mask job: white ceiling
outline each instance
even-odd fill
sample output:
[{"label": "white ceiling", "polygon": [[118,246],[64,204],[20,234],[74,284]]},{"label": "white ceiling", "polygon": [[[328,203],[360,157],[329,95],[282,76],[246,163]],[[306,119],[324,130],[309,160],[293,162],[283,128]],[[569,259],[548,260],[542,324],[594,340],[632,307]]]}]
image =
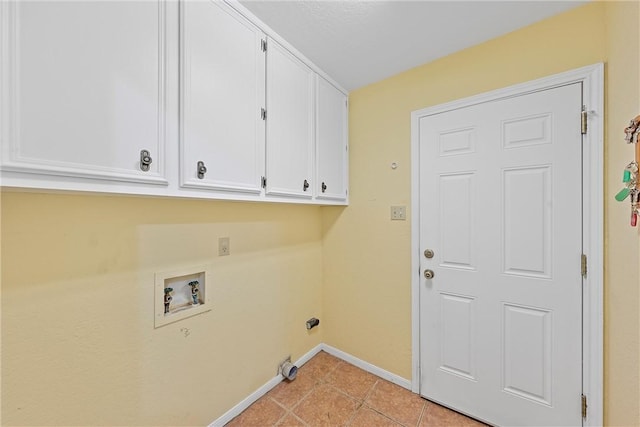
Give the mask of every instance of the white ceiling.
[{"label": "white ceiling", "polygon": [[240,0],[243,5],[346,89],[353,90],[417,66],[507,33],[540,20],[586,3],[588,1],[540,1],[460,1],[350,0],[327,1],[307,0]]}]

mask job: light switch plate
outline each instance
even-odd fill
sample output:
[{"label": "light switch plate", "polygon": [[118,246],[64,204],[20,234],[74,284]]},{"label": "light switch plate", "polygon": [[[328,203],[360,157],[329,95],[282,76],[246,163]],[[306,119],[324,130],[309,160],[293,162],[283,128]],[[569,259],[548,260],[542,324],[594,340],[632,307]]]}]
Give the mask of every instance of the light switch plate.
[{"label": "light switch plate", "polygon": [[406,206],[391,206],[390,215],[391,220],[406,220]]}]

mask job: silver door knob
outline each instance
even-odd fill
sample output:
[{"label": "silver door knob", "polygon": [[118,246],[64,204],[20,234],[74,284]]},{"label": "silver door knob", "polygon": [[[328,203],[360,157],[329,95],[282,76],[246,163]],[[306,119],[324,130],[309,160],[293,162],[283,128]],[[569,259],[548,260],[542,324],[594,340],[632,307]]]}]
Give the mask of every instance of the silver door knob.
[{"label": "silver door knob", "polygon": [[424,277],[427,279],[432,279],[434,276],[435,275],[433,271],[428,269],[427,268],[424,272]]}]

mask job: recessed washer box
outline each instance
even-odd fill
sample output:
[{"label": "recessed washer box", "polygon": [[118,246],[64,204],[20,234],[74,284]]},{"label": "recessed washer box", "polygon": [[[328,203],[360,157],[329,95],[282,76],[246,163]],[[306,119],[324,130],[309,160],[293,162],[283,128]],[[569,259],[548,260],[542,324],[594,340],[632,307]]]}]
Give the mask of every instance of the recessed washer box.
[{"label": "recessed washer box", "polygon": [[155,273],[155,328],[187,318],[211,310],[211,294],[210,275],[208,269],[203,266]]}]

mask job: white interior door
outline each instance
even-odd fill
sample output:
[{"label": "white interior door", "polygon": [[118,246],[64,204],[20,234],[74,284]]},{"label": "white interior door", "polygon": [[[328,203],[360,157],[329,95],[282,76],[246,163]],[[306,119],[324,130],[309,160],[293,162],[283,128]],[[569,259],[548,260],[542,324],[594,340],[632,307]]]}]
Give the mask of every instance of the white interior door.
[{"label": "white interior door", "polygon": [[421,254],[421,273],[432,269],[434,278],[420,277],[420,393],[427,398],[496,425],[581,425],[582,361],[582,279],[580,265],[582,249],[581,167],[582,139],[580,128],[582,85],[578,83],[422,117],[419,122],[420,166],[420,248],[434,250],[432,259]]}]

